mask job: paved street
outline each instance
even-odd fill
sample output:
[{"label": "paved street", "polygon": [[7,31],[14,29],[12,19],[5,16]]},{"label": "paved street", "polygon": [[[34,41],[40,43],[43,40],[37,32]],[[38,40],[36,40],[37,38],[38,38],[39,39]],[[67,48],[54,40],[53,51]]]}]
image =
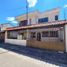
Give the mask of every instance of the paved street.
[{"label": "paved street", "polygon": [[48,66],[53,67],[58,67],[60,66],[56,65],[44,62],[33,59],[32,58],[21,55],[11,52],[7,50],[5,50],[1,48],[0,49],[0,67],[50,67]]},{"label": "paved street", "polygon": [[[44,50],[40,49],[33,48],[20,46],[7,44],[0,44],[0,48],[1,46],[0,51],[0,65],[3,65],[1,64],[6,65],[11,65],[11,67],[14,67],[12,66],[17,67],[23,67],[21,66],[25,67],[29,67],[27,66],[32,67],[45,67],[45,65],[51,65],[51,67],[57,66],[62,67],[67,67],[67,54],[65,53],[59,53],[55,51]],[[26,57],[28,57],[38,60],[43,61],[41,62],[32,60],[28,58]],[[1,48],[7,49],[7,51],[3,50],[3,52]],[[22,57],[18,56],[21,55],[22,55]],[[5,67],[9,67],[7,66],[2,66]],[[14,52],[16,53],[11,53]],[[24,54],[24,58],[23,56]],[[10,52],[11,51],[13,52]],[[5,63],[7,64],[4,64]],[[53,65],[55,66],[52,66]]]}]

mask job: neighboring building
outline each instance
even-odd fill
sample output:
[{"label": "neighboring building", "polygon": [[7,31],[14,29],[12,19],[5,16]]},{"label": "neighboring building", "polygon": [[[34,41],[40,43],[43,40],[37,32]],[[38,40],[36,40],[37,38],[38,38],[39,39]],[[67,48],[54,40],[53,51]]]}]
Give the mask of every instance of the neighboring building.
[{"label": "neighboring building", "polygon": [[6,30],[6,28],[12,27],[14,26],[10,23],[3,23],[5,24],[0,24],[0,31],[2,31]]},{"label": "neighboring building", "polygon": [[9,23],[3,23],[5,24],[0,24],[0,42],[4,42],[5,36],[5,32],[6,28],[13,27],[13,25]]},{"label": "neighboring building", "polygon": [[67,32],[66,27],[67,29],[67,21],[59,21],[59,13],[60,11],[58,7],[57,9],[55,9],[41,13],[39,11],[35,11],[28,14],[28,20],[27,22],[26,14],[16,17],[16,19],[19,23],[18,22],[19,26],[17,27],[7,28],[5,34],[5,43],[9,43],[19,45],[34,47],[38,48],[49,49],[59,51],[63,51],[67,52],[67,40],[66,42],[67,38]]}]

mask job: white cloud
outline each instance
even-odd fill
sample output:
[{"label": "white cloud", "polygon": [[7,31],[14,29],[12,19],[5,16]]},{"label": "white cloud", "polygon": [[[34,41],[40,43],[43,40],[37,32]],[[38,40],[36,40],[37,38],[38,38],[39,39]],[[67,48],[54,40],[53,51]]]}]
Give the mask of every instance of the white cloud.
[{"label": "white cloud", "polygon": [[10,21],[14,21],[15,19],[15,17],[7,17],[6,20]]},{"label": "white cloud", "polygon": [[27,1],[29,5],[29,7],[34,7],[36,4],[38,0],[27,0]]},{"label": "white cloud", "polygon": [[15,17],[7,17],[6,20],[12,23],[18,23],[15,19]]},{"label": "white cloud", "polygon": [[63,6],[65,7],[63,8],[67,8],[67,4]]},{"label": "white cloud", "polygon": [[19,22],[15,21],[11,21],[11,23],[15,23],[15,24]]}]

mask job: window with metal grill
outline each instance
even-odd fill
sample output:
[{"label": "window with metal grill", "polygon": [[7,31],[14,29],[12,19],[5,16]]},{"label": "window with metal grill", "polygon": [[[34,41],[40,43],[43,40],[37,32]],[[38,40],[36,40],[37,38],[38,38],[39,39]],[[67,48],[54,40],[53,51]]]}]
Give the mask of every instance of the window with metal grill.
[{"label": "window with metal grill", "polygon": [[41,23],[48,22],[48,17],[44,18],[42,18],[38,19],[38,22]]}]

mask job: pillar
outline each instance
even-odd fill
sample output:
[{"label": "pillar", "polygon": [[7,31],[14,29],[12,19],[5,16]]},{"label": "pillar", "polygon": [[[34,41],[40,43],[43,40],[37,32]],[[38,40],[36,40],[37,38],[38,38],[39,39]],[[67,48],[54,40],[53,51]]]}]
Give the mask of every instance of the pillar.
[{"label": "pillar", "polygon": [[30,32],[27,28],[27,37],[26,35],[27,39],[28,41],[30,38],[30,33],[28,32]]},{"label": "pillar", "polygon": [[67,25],[66,23],[64,27],[64,31],[65,37],[64,35],[65,39],[64,37],[65,41],[65,52],[67,52]]},{"label": "pillar", "polygon": [[7,39],[7,31],[5,31],[5,39]]}]

